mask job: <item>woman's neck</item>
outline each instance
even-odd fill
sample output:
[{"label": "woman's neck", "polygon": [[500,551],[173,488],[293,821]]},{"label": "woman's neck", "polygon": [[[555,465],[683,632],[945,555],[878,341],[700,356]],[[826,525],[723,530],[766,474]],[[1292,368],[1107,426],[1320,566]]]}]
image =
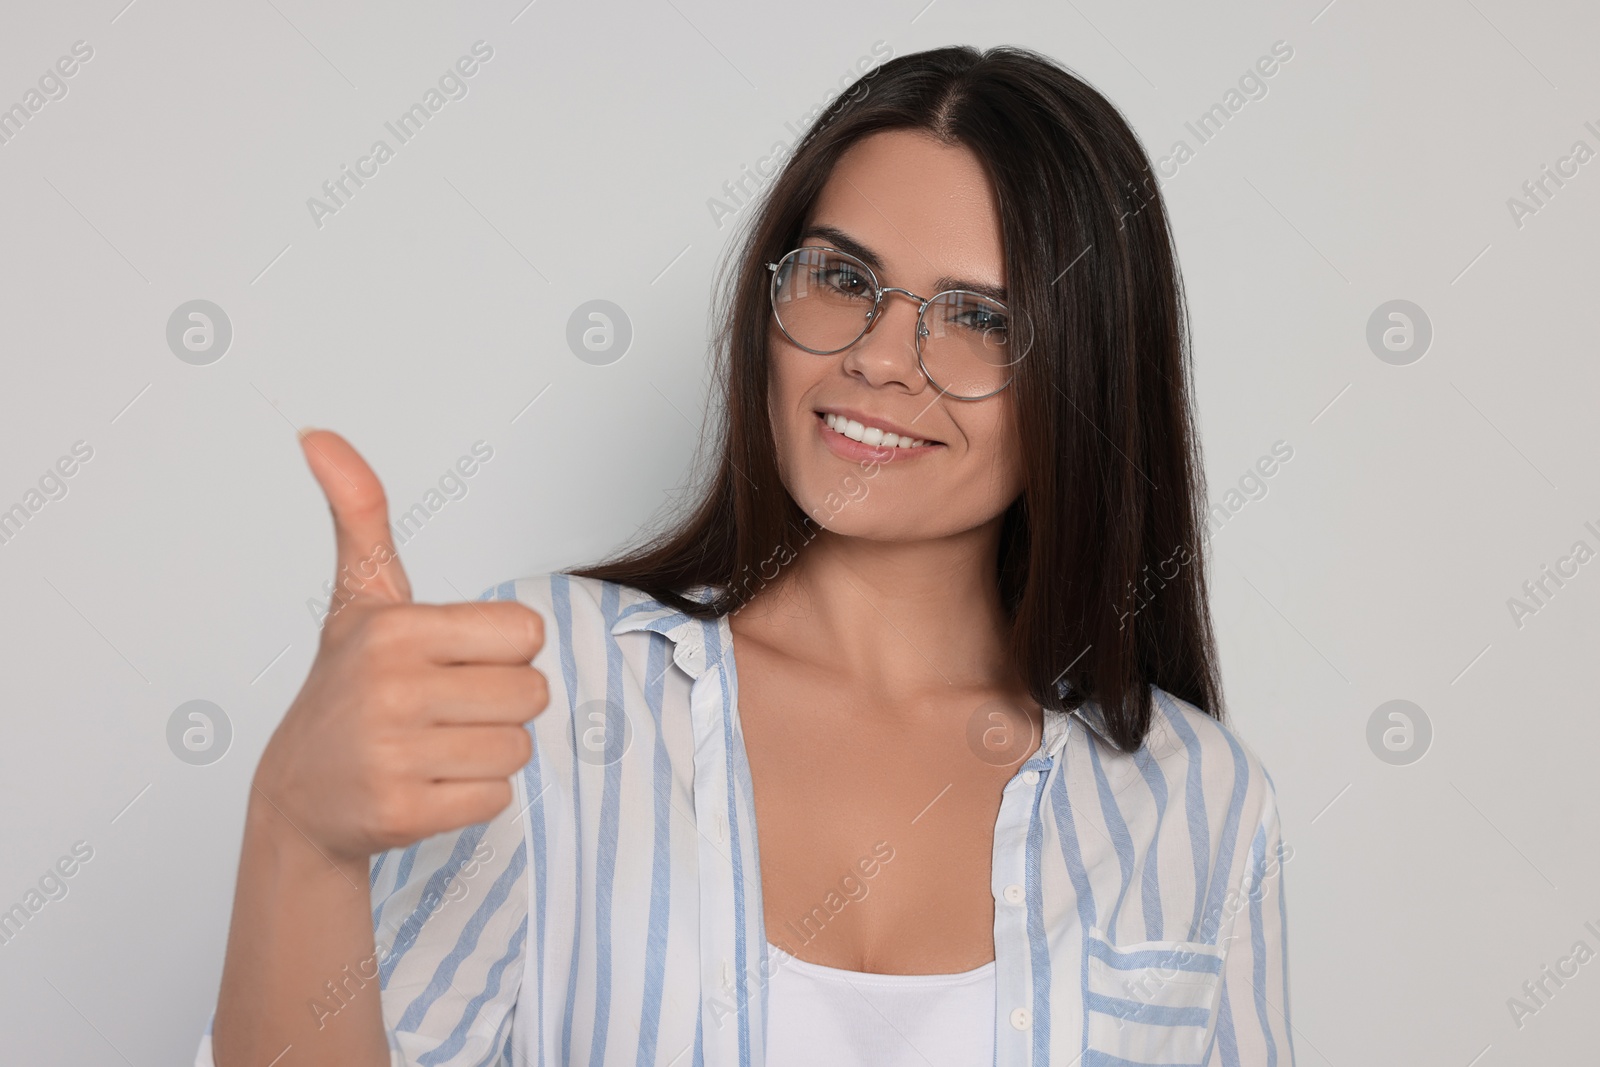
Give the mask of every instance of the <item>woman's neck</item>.
[{"label": "woman's neck", "polygon": [[952,537],[910,543],[871,541],[823,532],[801,551],[784,572],[731,620],[736,634],[845,675],[868,691],[908,693],[935,687],[1008,687],[1010,671],[1005,652],[1006,621],[996,582],[999,521]]}]

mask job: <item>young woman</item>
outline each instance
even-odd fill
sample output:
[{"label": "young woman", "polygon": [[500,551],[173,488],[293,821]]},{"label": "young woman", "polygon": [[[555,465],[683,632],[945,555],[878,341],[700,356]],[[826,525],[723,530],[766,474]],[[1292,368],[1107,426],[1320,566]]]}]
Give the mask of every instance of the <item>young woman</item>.
[{"label": "young woman", "polygon": [[1188,386],[1185,316],[1166,216],[1138,140],[1108,101],[1058,65],[1026,50],[946,48],[893,59],[825,111],[770,186],[735,262],[719,347],[723,393],[709,484],[697,509],[644,549],[587,570],[507,582],[474,604],[415,605],[389,538],[382,487],[351,447],[325,430],[303,435],[307,459],[334,513],[342,589],[308,680],[263,754],[253,785],[220,1001],[197,1064],[797,1065],[1292,1064],[1279,824],[1272,783],[1261,763],[1223,723],[1203,570],[1202,488]]}]

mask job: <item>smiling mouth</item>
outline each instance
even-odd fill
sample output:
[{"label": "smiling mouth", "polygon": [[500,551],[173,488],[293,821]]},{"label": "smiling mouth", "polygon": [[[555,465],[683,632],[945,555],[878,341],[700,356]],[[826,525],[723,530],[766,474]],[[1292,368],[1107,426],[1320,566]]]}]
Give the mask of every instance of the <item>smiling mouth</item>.
[{"label": "smiling mouth", "polygon": [[939,442],[905,436],[829,412],[818,412],[818,417],[831,429],[843,436],[874,448],[910,449],[928,447],[940,444]]}]

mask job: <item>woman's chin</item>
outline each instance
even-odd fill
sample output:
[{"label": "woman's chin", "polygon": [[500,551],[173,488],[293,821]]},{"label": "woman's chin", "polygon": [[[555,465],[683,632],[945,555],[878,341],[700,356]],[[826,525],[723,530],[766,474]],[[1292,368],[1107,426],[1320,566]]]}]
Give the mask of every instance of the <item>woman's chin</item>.
[{"label": "woman's chin", "polygon": [[887,501],[865,498],[858,500],[848,501],[841,506],[835,501],[817,503],[806,510],[815,524],[833,536],[873,542],[915,542],[946,536],[953,532],[942,524],[931,523],[925,509],[889,507]]}]

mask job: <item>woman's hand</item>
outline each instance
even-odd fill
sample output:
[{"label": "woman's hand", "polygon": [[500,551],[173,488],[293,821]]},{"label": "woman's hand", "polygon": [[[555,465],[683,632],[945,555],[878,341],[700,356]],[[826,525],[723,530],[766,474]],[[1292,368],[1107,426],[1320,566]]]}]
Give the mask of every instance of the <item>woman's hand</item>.
[{"label": "woman's hand", "polygon": [[390,1061],[378,985],[362,983],[341,1005],[331,1025],[306,1007],[337,976],[378,957],[367,881],[371,854],[493,818],[514,796],[510,779],[533,752],[527,724],[548,702],[545,678],[529,664],[543,643],[541,616],[517,601],[416,605],[389,535],[385,494],[376,476],[347,442],[327,430],[303,434],[302,447],[333,512],[338,554],[337,587],[309,676],[262,754],[248,807],[227,954],[211,1042],[213,1063],[226,1067],[275,1062],[291,1047],[297,1064],[377,1067]]},{"label": "woman's hand", "polygon": [[252,803],[267,802],[332,861],[348,864],[440,832],[486,821],[505,809],[514,797],[509,779],[533,754],[526,724],[547,705],[547,680],[529,664],[543,644],[543,619],[515,600],[438,605],[412,604],[410,586],[391,540],[385,494],[374,472],[341,436],[321,429],[302,434],[302,449],[332,511],[337,542],[337,576],[317,655],[303,686],[268,744],[256,772]]}]

